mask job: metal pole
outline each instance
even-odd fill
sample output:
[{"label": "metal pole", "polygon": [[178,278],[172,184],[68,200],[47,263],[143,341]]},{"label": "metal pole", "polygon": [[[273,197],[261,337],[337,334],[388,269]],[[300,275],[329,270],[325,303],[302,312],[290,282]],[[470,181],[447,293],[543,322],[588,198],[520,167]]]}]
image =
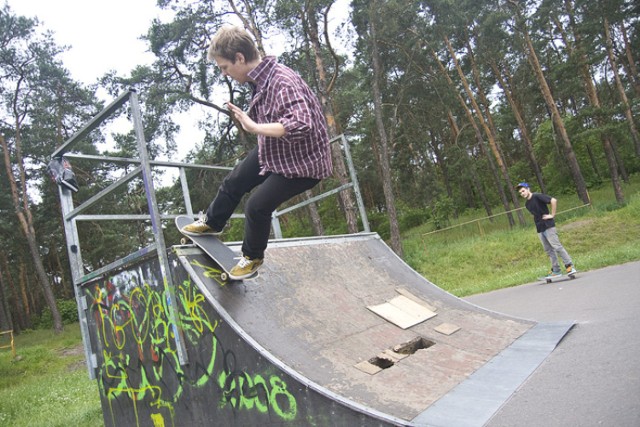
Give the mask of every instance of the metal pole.
[{"label": "metal pole", "polygon": [[274,234],[275,239],[282,239],[283,235],[282,236],[282,231],[281,229],[277,211],[273,214],[272,218],[271,223]]},{"label": "metal pole", "polygon": [[370,228],[366,211],[360,189],[355,168],[353,162],[348,141],[342,133],[340,137],[342,142],[349,171],[353,185],[354,191],[359,209],[361,218],[363,224],[364,232],[370,232]]},{"label": "metal pole", "polygon": [[79,283],[80,279],[84,274],[84,270],[80,247],[76,219],[66,217],[74,209],[73,202],[72,192],[60,184],[59,191],[63,221],[71,272],[79,319],[81,333],[89,377],[91,380],[96,379],[96,357],[92,352],[87,315],[87,309],[86,298],[82,293],[82,289]]},{"label": "metal pole", "polygon": [[175,287],[173,283],[160,216],[157,203],[147,145],[144,134],[140,108],[137,93],[132,91],[130,98],[131,113],[138,146],[142,170],[142,174],[151,220],[153,232],[155,239],[162,277],[169,309],[169,319],[172,325],[179,359],[181,364],[184,365],[188,363],[188,357],[184,343],[184,338],[182,329],[179,324],[178,307],[178,303],[175,292]]},{"label": "metal pole", "polygon": [[179,167],[179,176],[181,184],[185,206],[186,211],[189,216],[193,217],[193,210],[191,202],[189,189],[185,169],[184,167]]}]

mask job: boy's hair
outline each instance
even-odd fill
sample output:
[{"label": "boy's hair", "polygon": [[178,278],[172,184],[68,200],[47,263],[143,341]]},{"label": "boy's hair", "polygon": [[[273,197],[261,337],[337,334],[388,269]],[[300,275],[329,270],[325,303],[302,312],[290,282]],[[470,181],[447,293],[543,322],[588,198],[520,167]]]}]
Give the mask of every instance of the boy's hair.
[{"label": "boy's hair", "polygon": [[236,59],[236,53],[242,53],[248,63],[260,57],[260,55],[253,40],[247,31],[245,31],[242,27],[229,25],[223,25],[211,39],[207,55],[207,59],[211,61],[217,56],[224,58],[234,63]]}]

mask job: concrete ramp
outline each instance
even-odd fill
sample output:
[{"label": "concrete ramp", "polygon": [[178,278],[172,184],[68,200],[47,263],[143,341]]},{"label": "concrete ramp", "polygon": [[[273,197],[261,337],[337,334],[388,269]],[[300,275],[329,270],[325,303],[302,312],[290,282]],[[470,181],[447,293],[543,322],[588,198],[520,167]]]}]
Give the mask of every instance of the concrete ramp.
[{"label": "concrete ramp", "polygon": [[[172,265],[181,309],[180,324],[189,357],[188,366],[176,366],[170,343],[161,336],[172,330],[161,322],[163,296],[154,296],[151,282],[159,280],[154,266],[137,266],[94,285],[92,310],[96,322],[93,340],[102,350],[100,380],[106,425],[439,425],[482,426],[557,345],[573,323],[546,325],[489,312],[446,293],[415,272],[396,256],[376,234],[356,235],[271,242],[258,279],[229,285],[218,282],[216,265],[197,248],[190,246],[173,247]],[[118,330],[113,301],[105,306],[106,297],[97,289],[110,286],[117,289],[131,313],[122,318],[136,320]],[[159,303],[149,305],[156,297]]]}]

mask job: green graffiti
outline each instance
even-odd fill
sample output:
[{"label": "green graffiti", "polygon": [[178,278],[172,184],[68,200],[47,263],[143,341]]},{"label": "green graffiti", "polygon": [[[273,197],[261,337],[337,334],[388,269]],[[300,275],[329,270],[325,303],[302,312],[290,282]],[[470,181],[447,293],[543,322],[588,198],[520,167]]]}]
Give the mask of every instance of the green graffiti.
[{"label": "green graffiti", "polygon": [[297,403],[295,398],[287,389],[287,385],[282,379],[277,376],[270,376],[268,384],[261,375],[256,375],[252,377],[245,373],[232,377],[226,372],[222,372],[218,378],[218,384],[223,390],[223,395],[221,401],[221,406],[228,404],[236,409],[245,410],[256,410],[261,413],[265,414],[271,409],[273,412],[284,420],[291,421],[295,419],[297,414]]},{"label": "green graffiti", "polygon": [[165,425],[164,418],[162,414],[154,413],[156,414],[151,414],[151,418],[154,427],[165,427]]},{"label": "green graffiti", "polygon": [[207,265],[201,263],[196,260],[192,260],[191,265],[201,268],[205,277],[215,280],[219,284],[223,286],[227,283],[221,279],[221,275],[225,272],[223,270]]},{"label": "green graffiti", "polygon": [[[272,376],[270,379],[272,390],[270,397],[271,404],[278,415],[284,419],[289,421],[294,420],[297,413],[297,404],[295,398],[287,389],[286,383],[278,377]],[[282,407],[278,397],[281,396],[285,399],[287,404]]]},{"label": "green graffiti", "polygon": [[[175,293],[178,309],[178,325],[169,316],[170,308],[166,292],[161,288],[140,282],[130,287],[127,294],[123,294],[108,280],[86,291],[91,300],[90,311],[95,321],[95,334],[102,356],[102,362],[99,368],[99,386],[101,395],[108,401],[112,419],[116,423],[115,415],[125,407],[132,411],[137,425],[153,422],[154,426],[164,425],[170,419],[173,426],[176,406],[184,397],[185,387],[203,388],[212,386],[212,381],[223,405],[230,405],[234,410],[255,411],[262,414],[271,413],[287,421],[295,420],[298,412],[296,400],[280,377],[272,376],[265,379],[261,374],[251,375],[245,372],[230,372],[226,367],[216,367],[216,359],[232,353],[219,342],[216,333],[221,319],[210,319],[206,298],[188,278],[176,286]],[[190,356],[190,364],[184,367],[180,365],[173,333],[176,326],[180,327],[186,340],[195,351]],[[206,270],[207,275],[218,280],[220,272],[213,268],[196,264]],[[139,411],[144,408],[156,408],[152,413]],[[142,413],[151,418],[146,420],[138,420]]]}]

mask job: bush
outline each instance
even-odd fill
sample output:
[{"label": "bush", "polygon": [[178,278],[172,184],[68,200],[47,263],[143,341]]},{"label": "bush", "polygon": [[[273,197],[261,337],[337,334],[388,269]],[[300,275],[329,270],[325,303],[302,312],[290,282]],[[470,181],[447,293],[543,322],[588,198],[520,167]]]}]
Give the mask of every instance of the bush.
[{"label": "bush", "polygon": [[388,215],[386,212],[369,212],[367,216],[368,216],[370,227],[372,232],[377,232],[383,240],[388,240],[390,237],[390,227]]},{"label": "bush", "polygon": [[615,201],[610,201],[612,202],[605,203],[598,206],[598,210],[601,211],[608,212],[612,212],[623,208],[627,205],[621,204]]},{"label": "bush", "polygon": [[[76,300],[59,300],[56,302],[63,324],[69,324],[79,322]],[[53,320],[50,308],[46,307],[43,311],[39,319],[34,322],[37,329],[49,329],[53,327]]]},{"label": "bush", "polygon": [[69,324],[74,323],[79,321],[77,305],[75,299],[71,300],[61,300],[57,302],[60,313],[64,324]]},{"label": "bush", "polygon": [[414,208],[406,208],[408,209],[403,209],[399,219],[399,225],[401,230],[404,231],[417,227],[423,224],[429,220],[430,216],[429,212],[424,209]]},{"label": "bush", "polygon": [[446,196],[440,196],[433,204],[431,209],[433,221],[435,226],[438,230],[450,225],[450,217],[454,214],[455,210],[454,204],[452,199]]}]

